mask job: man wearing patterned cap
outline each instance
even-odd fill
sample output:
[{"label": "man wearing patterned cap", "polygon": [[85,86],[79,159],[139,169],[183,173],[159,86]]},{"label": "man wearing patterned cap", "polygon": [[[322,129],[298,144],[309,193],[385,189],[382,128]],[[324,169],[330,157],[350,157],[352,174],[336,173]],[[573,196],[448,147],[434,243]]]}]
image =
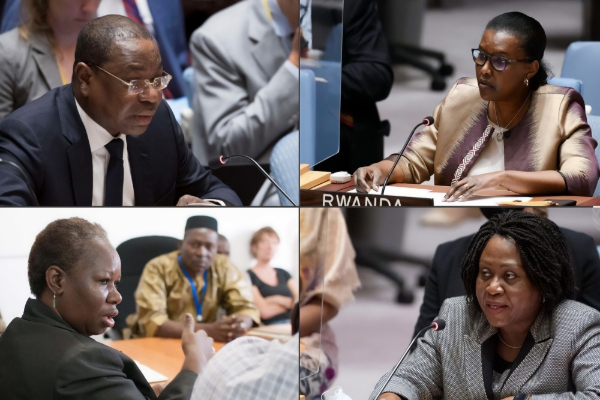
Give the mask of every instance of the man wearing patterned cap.
[{"label": "man wearing patterned cap", "polygon": [[[181,337],[185,314],[189,312],[196,317],[196,330],[202,329],[216,341],[230,341],[242,335],[254,324],[258,324],[260,320],[259,312],[251,300],[251,288],[240,272],[226,256],[217,254],[218,240],[218,224],[214,218],[206,216],[194,216],[187,220],[184,237],[179,249],[150,260],[144,269],[135,294],[137,313],[131,315],[126,319],[134,335],[141,336]],[[217,313],[220,306],[228,315],[217,321]]]}]

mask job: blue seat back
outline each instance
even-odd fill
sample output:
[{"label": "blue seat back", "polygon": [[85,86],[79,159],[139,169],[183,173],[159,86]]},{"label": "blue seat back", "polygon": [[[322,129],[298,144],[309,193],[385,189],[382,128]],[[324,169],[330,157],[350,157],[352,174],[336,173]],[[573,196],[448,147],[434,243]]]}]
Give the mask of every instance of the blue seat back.
[{"label": "blue seat back", "polygon": [[[272,151],[270,159],[271,175],[277,184],[293,199],[296,204],[299,204],[299,156],[298,152],[299,142],[299,132],[297,130],[286,135],[276,143]],[[278,192],[281,206],[294,206],[284,195]]]},{"label": "blue seat back", "polygon": [[569,46],[566,52],[561,74],[561,77],[577,79],[583,83],[582,91],[581,93],[584,99],[586,105],[591,105],[592,109],[591,115],[600,115],[600,74],[599,70],[600,62],[600,42],[572,42]]},{"label": "blue seat back", "polygon": [[559,77],[555,77],[548,80],[548,83],[553,85],[565,87],[570,87],[574,89],[579,93],[582,94],[583,86],[582,82],[580,80],[571,78]]}]

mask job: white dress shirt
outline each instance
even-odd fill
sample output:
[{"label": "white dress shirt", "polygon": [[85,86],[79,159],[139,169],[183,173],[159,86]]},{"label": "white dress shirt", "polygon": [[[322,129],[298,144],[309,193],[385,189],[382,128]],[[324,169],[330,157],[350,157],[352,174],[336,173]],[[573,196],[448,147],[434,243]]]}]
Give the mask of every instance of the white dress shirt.
[{"label": "white dress shirt", "polygon": [[117,137],[113,137],[109,132],[93,120],[80,106],[76,100],[77,109],[86,131],[88,137],[92,157],[93,177],[93,189],[92,206],[103,206],[105,202],[105,184],[108,165],[110,158],[108,151],[104,146],[116,138],[123,140],[124,144],[123,153],[124,180],[123,183],[123,206],[135,206],[135,201],[134,192],[128,156],[126,136],[121,133]]},{"label": "white dress shirt", "polygon": [[[124,5],[122,0],[102,0],[98,8],[97,12],[97,16],[99,17],[111,14],[115,14],[125,16],[127,16]],[[141,17],[146,27],[153,36],[154,36],[153,20],[148,4],[147,0],[136,0],[136,4]]]},{"label": "white dress shirt", "polygon": [[[276,0],[267,0],[272,18],[272,22],[275,33],[280,39],[280,40],[283,45],[286,52],[290,54],[292,44],[289,40],[290,36],[293,36],[294,32],[287,18],[283,13]],[[299,80],[299,68],[294,65],[290,60],[286,60],[284,64],[285,68],[294,76]]]}]

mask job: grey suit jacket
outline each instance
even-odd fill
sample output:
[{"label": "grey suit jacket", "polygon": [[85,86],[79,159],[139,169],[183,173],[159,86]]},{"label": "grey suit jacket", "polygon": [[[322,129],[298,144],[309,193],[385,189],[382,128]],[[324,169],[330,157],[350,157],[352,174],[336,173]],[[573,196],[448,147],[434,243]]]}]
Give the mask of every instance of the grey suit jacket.
[{"label": "grey suit jacket", "polygon": [[195,85],[193,106],[195,122],[194,126],[193,151],[204,166],[212,158],[220,155],[242,154],[268,161],[269,150],[275,142],[285,134],[291,131],[298,121],[299,103],[299,80],[283,65],[288,56],[274,30],[261,0],[245,0],[227,8],[209,18],[192,36],[190,45],[193,59]]},{"label": "grey suit jacket", "polygon": [[[492,398],[501,399],[522,392],[533,395],[532,400],[600,399],[600,312],[575,301],[567,300],[560,304],[550,317],[540,314],[532,326],[526,343],[530,340],[530,350],[519,355],[513,364],[513,369],[503,385],[493,392]],[[437,332],[429,331],[418,342],[417,348],[403,363],[384,391],[395,393],[410,400],[420,400],[431,399],[482,400],[490,398],[486,393],[486,385],[489,394],[491,384],[486,384],[486,371],[491,374],[490,349],[495,355],[495,346],[489,346],[497,336],[497,329],[490,326],[483,314],[471,312],[464,297],[456,297],[444,301],[439,316],[447,322],[445,330]],[[388,377],[389,373],[380,380],[371,396],[371,400]]]},{"label": "grey suit jacket", "polygon": [[11,112],[29,102],[36,99],[56,87],[63,86],[55,55],[47,38],[42,36],[32,36],[29,41],[24,41],[19,37],[18,27],[0,35],[0,120],[8,116]]}]

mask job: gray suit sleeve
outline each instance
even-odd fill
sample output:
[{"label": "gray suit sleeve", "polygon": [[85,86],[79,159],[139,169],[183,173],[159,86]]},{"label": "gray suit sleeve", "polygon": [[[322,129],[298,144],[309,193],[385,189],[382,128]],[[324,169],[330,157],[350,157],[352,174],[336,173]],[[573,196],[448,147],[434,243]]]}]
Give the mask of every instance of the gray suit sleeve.
[{"label": "gray suit sleeve", "polygon": [[16,96],[15,89],[17,77],[14,75],[19,72],[21,68],[15,64],[16,56],[13,50],[15,44],[11,43],[12,35],[8,32],[0,36],[0,121],[7,117],[14,110],[15,96]]},{"label": "gray suit sleeve", "polygon": [[198,29],[193,35],[191,45],[195,78],[194,105],[196,128],[209,159],[222,154],[244,154],[256,158],[293,126],[296,120],[299,106],[299,82],[282,63],[267,85],[260,89],[252,100],[246,90],[244,78],[238,69],[244,66],[236,66],[220,45]]},{"label": "gray suit sleeve", "polygon": [[[125,362],[116,351],[109,348],[104,349],[94,346],[76,350],[64,360],[57,373],[54,398],[62,400],[74,400],[78,399],[95,400],[155,400],[156,397],[151,387],[133,361]],[[160,395],[159,400],[189,400],[194,383],[197,376],[194,372],[184,370],[168,385]]]}]

